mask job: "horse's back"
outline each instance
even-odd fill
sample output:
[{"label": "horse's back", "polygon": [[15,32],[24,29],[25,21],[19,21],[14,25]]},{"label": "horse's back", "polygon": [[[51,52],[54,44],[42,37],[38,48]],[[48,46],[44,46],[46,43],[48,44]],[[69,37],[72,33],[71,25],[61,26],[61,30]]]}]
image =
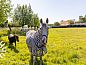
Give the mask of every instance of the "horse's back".
[{"label": "horse's back", "polygon": [[31,30],[27,32],[26,35],[26,39],[30,37],[34,37],[34,34],[37,32],[33,30]]},{"label": "horse's back", "polygon": [[34,37],[34,36],[36,32],[37,31],[31,30],[27,32],[26,35],[26,43],[29,45],[31,45],[31,42],[35,42],[33,41]]}]

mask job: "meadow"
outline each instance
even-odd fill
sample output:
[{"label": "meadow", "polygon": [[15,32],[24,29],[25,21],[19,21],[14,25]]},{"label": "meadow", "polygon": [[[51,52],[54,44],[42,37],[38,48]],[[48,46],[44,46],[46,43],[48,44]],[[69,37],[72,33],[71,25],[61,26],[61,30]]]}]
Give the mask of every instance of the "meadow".
[{"label": "meadow", "polygon": [[[55,28],[51,29],[53,28],[49,29],[49,33],[48,37],[47,48],[48,52],[43,57],[43,61],[44,65],[86,65],[86,28],[57,28],[53,29]],[[20,37],[19,35],[19,42],[17,42],[17,44],[16,49],[13,45],[11,48],[8,44],[9,44],[7,36],[7,31],[5,30],[0,30],[0,40],[4,40],[2,41],[6,42],[6,48],[7,50],[5,54],[4,52],[5,56],[2,57],[4,58],[0,58],[0,65],[31,65],[30,57],[30,53],[27,47],[26,42],[26,37],[21,35]],[[12,47],[12,51],[11,49]]]}]

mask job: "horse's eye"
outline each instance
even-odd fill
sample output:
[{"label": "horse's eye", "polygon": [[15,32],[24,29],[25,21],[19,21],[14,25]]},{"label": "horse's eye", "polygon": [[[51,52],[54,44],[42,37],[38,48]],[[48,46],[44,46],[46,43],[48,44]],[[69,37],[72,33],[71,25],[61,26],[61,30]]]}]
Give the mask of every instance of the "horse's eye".
[{"label": "horse's eye", "polygon": [[42,30],[42,28],[39,29]]}]

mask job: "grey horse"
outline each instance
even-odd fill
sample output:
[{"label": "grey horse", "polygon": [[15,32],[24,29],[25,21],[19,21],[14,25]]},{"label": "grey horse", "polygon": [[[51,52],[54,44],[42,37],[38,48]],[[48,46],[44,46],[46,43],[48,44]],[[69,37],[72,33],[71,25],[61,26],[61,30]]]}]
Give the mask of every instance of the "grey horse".
[{"label": "grey horse", "polygon": [[30,52],[31,52],[31,58],[33,61],[33,65],[36,65],[36,57],[40,57],[40,65],[43,65],[42,58],[43,55],[47,53],[46,42],[47,44],[48,32],[48,17],[46,20],[46,23],[43,23],[42,19],[40,19],[40,27],[37,31],[33,30],[28,31],[26,34],[26,43]]}]

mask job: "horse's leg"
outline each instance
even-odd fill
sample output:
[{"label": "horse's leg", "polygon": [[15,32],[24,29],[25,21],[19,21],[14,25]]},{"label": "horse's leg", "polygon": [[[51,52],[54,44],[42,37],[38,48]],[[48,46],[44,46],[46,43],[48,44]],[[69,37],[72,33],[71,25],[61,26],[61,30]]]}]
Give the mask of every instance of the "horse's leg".
[{"label": "horse's leg", "polygon": [[40,56],[40,65],[43,65],[42,58],[42,56]]},{"label": "horse's leg", "polygon": [[31,63],[33,63],[33,56],[31,51]]},{"label": "horse's leg", "polygon": [[41,48],[40,54],[41,52],[40,59],[40,65],[43,65],[42,58],[43,50]]},{"label": "horse's leg", "polygon": [[36,54],[37,56],[37,51],[36,50],[32,50],[33,54],[34,54],[33,59],[33,65],[36,65],[37,61],[37,57]]},{"label": "horse's leg", "polygon": [[33,61],[33,55],[31,53],[31,61]]},{"label": "horse's leg", "polygon": [[33,56],[33,65],[36,65],[36,56]]},{"label": "horse's leg", "polygon": [[15,42],[15,48],[16,46],[16,40]]},{"label": "horse's leg", "polygon": [[33,64],[33,58],[32,51],[32,47],[31,47],[28,45],[27,45],[30,52],[31,52],[31,57],[30,55],[31,61]]}]

